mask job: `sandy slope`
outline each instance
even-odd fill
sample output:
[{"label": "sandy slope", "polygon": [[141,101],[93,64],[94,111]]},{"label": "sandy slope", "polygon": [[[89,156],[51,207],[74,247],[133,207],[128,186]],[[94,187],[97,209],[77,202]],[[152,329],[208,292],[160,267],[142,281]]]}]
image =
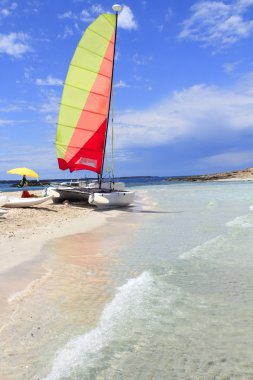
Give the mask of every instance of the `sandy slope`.
[{"label": "sandy slope", "polygon": [[[105,223],[107,213],[102,213],[95,211],[92,207],[85,204],[55,204],[50,200],[40,205],[27,208],[10,208],[4,216],[0,217],[0,274],[11,268],[16,266],[23,262],[31,260],[38,255],[43,244],[50,239],[71,234],[89,231]],[[8,196],[20,196],[20,192],[4,193]],[[34,194],[39,194],[39,191],[33,191]]]}]

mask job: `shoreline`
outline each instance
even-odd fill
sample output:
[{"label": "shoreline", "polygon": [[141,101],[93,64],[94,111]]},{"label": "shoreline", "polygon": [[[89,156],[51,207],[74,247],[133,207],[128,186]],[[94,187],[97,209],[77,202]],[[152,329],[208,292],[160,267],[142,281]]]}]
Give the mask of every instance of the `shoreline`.
[{"label": "shoreline", "polygon": [[[124,213],[124,209],[110,209],[101,211],[85,203],[80,202],[65,204],[55,204],[51,199],[41,205],[24,208],[5,208],[8,212],[0,218],[0,242],[1,246],[0,259],[0,275],[22,264],[36,259],[40,254],[42,247],[51,240],[80,233],[87,233],[96,229],[106,224],[108,218],[116,217]],[[140,192],[138,197],[136,196],[134,209],[139,213],[141,209],[146,210],[153,206],[152,201]],[[11,193],[11,196],[18,197],[20,196],[21,191]],[[33,194],[38,195],[42,194],[40,190],[32,191]],[[10,196],[9,192],[3,192],[0,194]],[[130,210],[126,211],[132,213],[134,210]],[[6,254],[8,258],[6,261]]]}]

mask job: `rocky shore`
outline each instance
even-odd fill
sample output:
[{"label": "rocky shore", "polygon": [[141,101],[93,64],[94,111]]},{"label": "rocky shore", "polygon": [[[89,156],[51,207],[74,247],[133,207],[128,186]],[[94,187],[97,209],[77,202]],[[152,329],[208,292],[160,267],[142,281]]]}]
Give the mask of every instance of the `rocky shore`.
[{"label": "rocky shore", "polygon": [[245,169],[236,171],[209,174],[205,175],[182,176],[178,177],[169,177],[165,179],[168,181],[184,181],[188,182],[205,181],[217,181],[248,180],[253,180],[253,167]]}]

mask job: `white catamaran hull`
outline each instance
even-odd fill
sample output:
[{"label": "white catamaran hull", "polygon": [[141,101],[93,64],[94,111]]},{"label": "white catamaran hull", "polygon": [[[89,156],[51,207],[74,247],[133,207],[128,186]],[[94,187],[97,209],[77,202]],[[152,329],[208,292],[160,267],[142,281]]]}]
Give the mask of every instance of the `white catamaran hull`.
[{"label": "white catamaran hull", "polygon": [[8,198],[7,204],[6,202],[3,207],[7,207],[12,208],[10,207],[16,208],[20,208],[32,206],[40,204],[45,202],[51,199],[52,197],[53,196],[48,196],[46,197],[42,197],[20,198],[16,198],[12,197]]},{"label": "white catamaran hull", "polygon": [[94,193],[89,196],[89,203],[98,207],[99,208],[105,208],[122,207],[126,207],[131,205],[134,201],[134,192],[130,191],[112,191],[114,192],[102,193]]},{"label": "white catamaran hull", "polygon": [[[79,202],[83,201],[84,202],[88,202],[89,195],[94,193],[94,192],[98,191],[99,187],[99,183],[96,181],[88,183],[84,184],[85,183],[80,182],[79,186],[74,187],[70,187],[61,185],[53,187],[50,187],[45,190],[44,195],[53,195],[53,202],[57,203],[65,201]],[[118,191],[124,191],[126,185],[122,182],[102,182],[102,191],[111,191],[109,190]]]}]

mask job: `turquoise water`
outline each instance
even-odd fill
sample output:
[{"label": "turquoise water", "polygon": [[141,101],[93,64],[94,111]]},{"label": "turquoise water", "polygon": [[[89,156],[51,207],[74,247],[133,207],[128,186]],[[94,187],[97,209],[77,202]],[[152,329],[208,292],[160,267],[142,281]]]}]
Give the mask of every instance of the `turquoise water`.
[{"label": "turquoise water", "polygon": [[[126,211],[118,218],[109,218],[107,226],[91,234],[81,234],[58,241],[56,245],[44,247],[48,255],[51,251],[51,260],[43,265],[47,270],[33,297],[23,299],[27,303],[24,310],[38,310],[31,313],[15,314],[17,324],[12,327],[14,335],[23,330],[31,314],[33,331],[27,327],[21,338],[22,345],[16,349],[19,355],[10,357],[15,364],[6,379],[82,380],[123,379],[159,380],[164,379],[205,379],[253,379],[253,331],[252,326],[253,304],[253,208],[253,183],[201,183],[136,187],[138,202],[144,205],[143,209],[136,207],[132,212]],[[94,252],[89,246],[93,244]],[[34,333],[31,340],[30,331]]]},{"label": "turquoise water", "polygon": [[94,328],[71,338],[55,355],[51,369],[44,379],[213,379],[253,379],[253,333],[252,326],[253,304],[252,298],[253,282],[253,212],[249,209],[253,202],[253,183],[206,183],[204,184],[184,184],[168,186],[149,186],[141,190],[141,196],[150,198],[157,203],[146,215],[139,229],[129,236],[128,244],[116,251],[117,263],[110,270],[115,286],[111,300],[105,306]]}]

